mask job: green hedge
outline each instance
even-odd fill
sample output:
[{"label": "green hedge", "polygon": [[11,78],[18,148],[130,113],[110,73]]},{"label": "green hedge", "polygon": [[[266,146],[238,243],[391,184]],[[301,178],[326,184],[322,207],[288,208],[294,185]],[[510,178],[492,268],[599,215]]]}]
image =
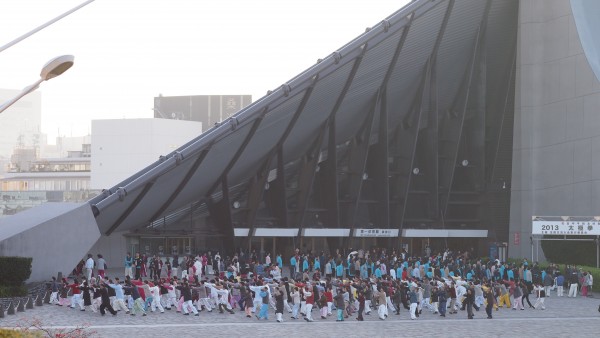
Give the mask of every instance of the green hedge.
[{"label": "green hedge", "polygon": [[[596,266],[596,243],[592,241],[541,241],[542,247],[545,255],[548,261],[561,264]],[[544,238],[560,238],[562,237],[551,236],[547,236]],[[579,237],[582,239],[591,239],[588,235],[587,237]],[[579,238],[576,236],[570,237],[570,239]]]},{"label": "green hedge", "polygon": [[0,286],[22,286],[26,280],[30,277],[32,271],[31,268],[32,258],[28,257],[0,257]]},{"label": "green hedge", "polygon": [[0,298],[4,298],[21,297],[27,296],[28,292],[28,289],[24,286],[0,286]]},{"label": "green hedge", "polygon": [[[584,271],[591,272],[593,279],[593,284],[592,288],[594,292],[600,292],[600,269],[593,266],[581,265],[576,264],[578,263],[567,263],[570,265],[576,265]],[[507,263],[512,263],[518,266],[522,263],[523,259],[507,259]],[[554,263],[558,264],[560,271],[564,276],[565,270],[565,263]],[[540,263],[538,266],[542,269],[546,269],[550,263]],[[531,265],[531,261],[529,261],[530,267]]]}]

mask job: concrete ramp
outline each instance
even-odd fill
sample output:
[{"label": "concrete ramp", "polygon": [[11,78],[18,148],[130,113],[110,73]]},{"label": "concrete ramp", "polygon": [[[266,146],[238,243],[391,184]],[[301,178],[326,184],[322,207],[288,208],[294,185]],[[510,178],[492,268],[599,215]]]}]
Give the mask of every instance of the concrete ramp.
[{"label": "concrete ramp", "polygon": [[12,256],[33,257],[32,272],[29,281],[38,281],[47,280],[60,271],[67,275],[88,252],[101,236],[89,203],[47,203],[42,205],[5,218],[0,219],[0,256]]}]

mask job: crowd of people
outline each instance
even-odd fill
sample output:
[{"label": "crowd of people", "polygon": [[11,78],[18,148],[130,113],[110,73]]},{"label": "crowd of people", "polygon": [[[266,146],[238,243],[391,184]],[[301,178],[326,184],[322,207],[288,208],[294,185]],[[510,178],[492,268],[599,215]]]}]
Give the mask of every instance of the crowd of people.
[{"label": "crowd of people", "polygon": [[472,319],[475,311],[484,308],[488,319],[493,319],[493,309],[505,308],[523,311],[527,308],[541,310],[546,308],[545,300],[554,291],[557,297],[566,297],[592,296],[593,277],[590,272],[568,265],[562,270],[554,263],[544,269],[524,259],[517,264],[477,258],[469,251],[459,252],[446,251],[419,257],[411,256],[405,251],[379,249],[338,252],[331,255],[303,253],[297,248],[285,266],[281,255],[259,257],[255,252],[222,258],[219,253],[208,252],[194,256],[174,257],[162,259],[158,256],[129,255],[124,259],[125,279],[106,276],[106,262],[100,254],[95,261],[91,254],[75,269],[73,278],[59,281],[54,278],[51,283],[51,303],[95,312],[116,314],[120,311],[133,316],[174,309],[177,313],[198,315],[203,311],[233,314],[238,309],[247,317],[268,320],[273,308],[277,322],[282,322],[284,312],[288,312],[293,320],[301,318],[311,323],[315,319],[326,320],[332,315],[340,322],[354,316],[356,320],[362,321],[366,315],[376,312],[379,319],[384,321],[391,314],[400,315],[402,309],[414,321],[425,311],[443,317],[465,311],[467,318]]}]

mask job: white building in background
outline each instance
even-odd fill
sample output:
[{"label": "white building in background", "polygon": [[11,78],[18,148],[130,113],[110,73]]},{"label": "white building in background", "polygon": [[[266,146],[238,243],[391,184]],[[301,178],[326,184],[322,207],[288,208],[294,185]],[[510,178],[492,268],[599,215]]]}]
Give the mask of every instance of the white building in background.
[{"label": "white building in background", "polygon": [[202,122],[152,118],[146,119],[120,119],[92,120],[91,179],[91,189],[103,189],[111,187],[158,160],[159,156],[168,154],[202,133]]},{"label": "white building in background", "polygon": [[[39,154],[40,158],[57,158],[74,157],[76,152],[82,152],[82,145],[91,145],[91,135],[86,135],[84,136],[62,136],[56,137],[55,144],[47,144],[46,142],[41,144],[39,150]],[[92,154],[83,152],[82,157],[88,157]],[[41,136],[45,139],[45,134]]]},{"label": "white building in background", "polygon": [[[9,159],[16,147],[37,147],[41,144],[45,144],[45,140],[41,139],[41,92],[33,92],[18,101],[0,115],[0,158]],[[0,103],[5,102],[20,93],[22,90],[0,89]]]}]

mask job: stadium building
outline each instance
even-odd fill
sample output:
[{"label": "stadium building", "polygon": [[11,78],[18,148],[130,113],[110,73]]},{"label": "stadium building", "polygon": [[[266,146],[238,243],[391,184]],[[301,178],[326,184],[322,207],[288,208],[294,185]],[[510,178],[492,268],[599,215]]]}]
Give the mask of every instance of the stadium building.
[{"label": "stadium building", "polygon": [[[579,18],[581,6],[595,6],[594,2],[559,0],[415,0],[368,29],[364,33],[261,98],[144,169],[82,205],[63,206],[61,210],[40,207],[13,217],[32,213],[45,214],[32,228],[64,218],[77,219],[77,225],[60,224],[86,234],[76,249],[75,260],[87,252],[111,252],[118,266],[127,250],[170,253],[214,249],[230,252],[240,249],[282,253],[287,256],[295,247],[318,250],[379,246],[404,248],[419,254],[426,248],[471,250],[484,257],[494,248],[511,257],[529,257],[532,215],[598,215],[600,188],[597,166],[600,162],[600,85],[584,52],[588,40],[579,38],[586,26]],[[0,249],[8,247],[5,239]]]}]

